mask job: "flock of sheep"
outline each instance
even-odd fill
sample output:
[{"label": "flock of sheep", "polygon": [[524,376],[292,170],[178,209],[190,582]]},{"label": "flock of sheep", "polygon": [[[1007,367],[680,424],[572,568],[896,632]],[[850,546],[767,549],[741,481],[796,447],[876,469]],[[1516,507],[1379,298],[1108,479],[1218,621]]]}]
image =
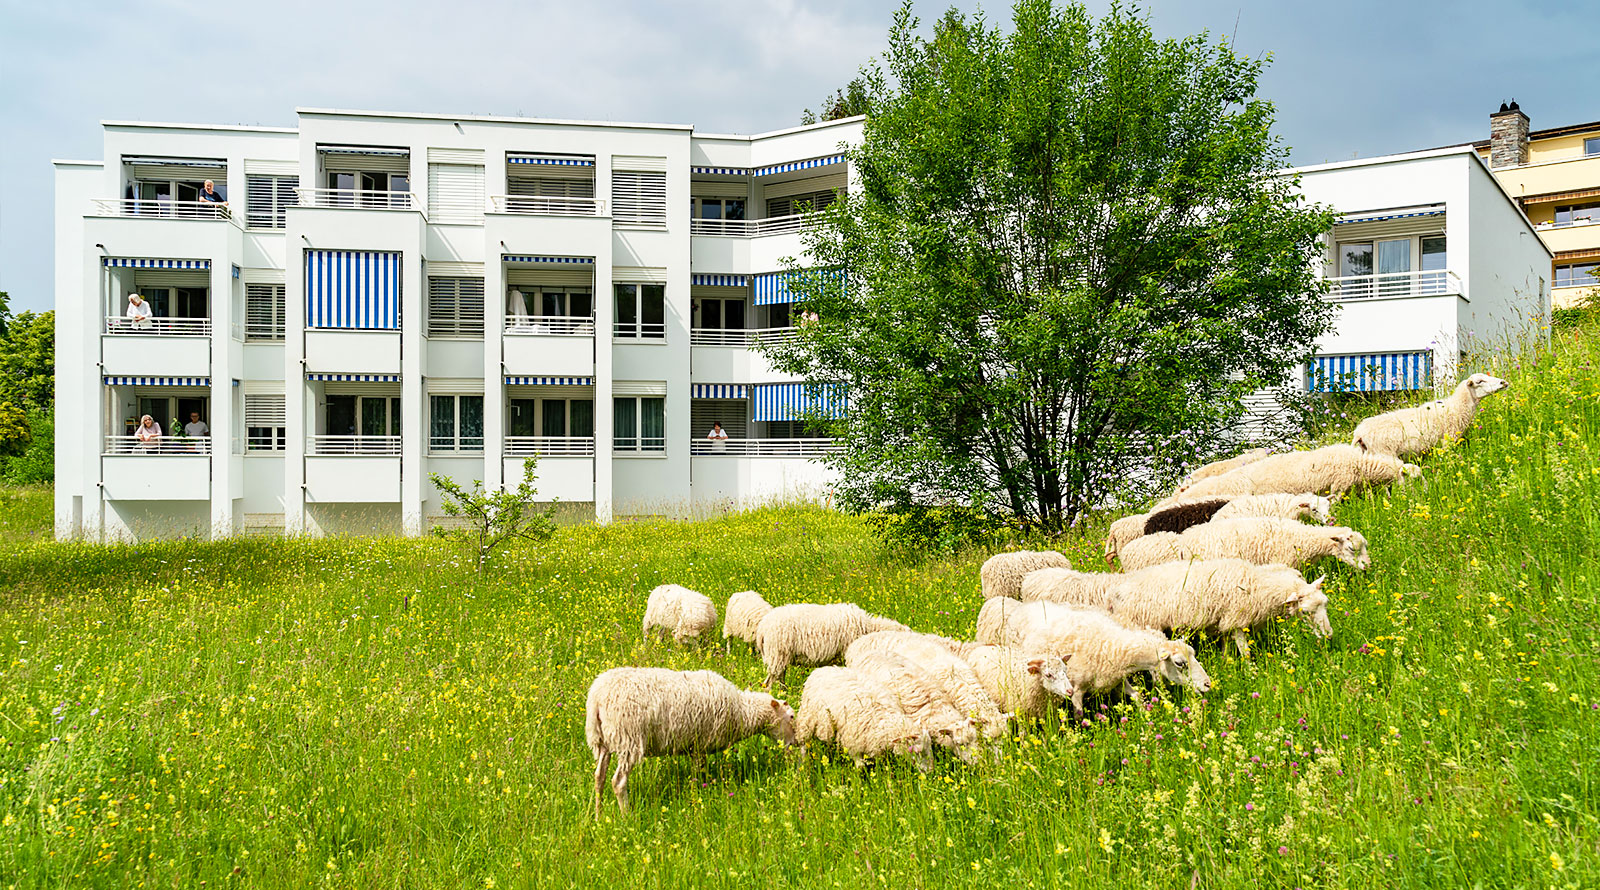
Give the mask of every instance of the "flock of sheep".
[{"label": "flock of sheep", "polygon": [[[799,712],[765,692],[742,690],[715,672],[622,666],[602,673],[589,688],[585,735],[595,757],[595,812],[599,815],[610,759],[618,759],[610,784],[622,810],[628,810],[628,774],[646,756],[711,753],[763,732],[789,746],[817,741],[837,746],[859,763],[869,757],[900,753],[925,766],[937,747],[970,762],[978,739],[1003,736],[1010,717],[1040,718],[1068,699],[1081,714],[1085,694],[1116,690],[1137,698],[1131,678],[1138,673],[1205,693],[1211,681],[1188,641],[1167,637],[1174,630],[1230,636],[1247,659],[1249,629],[1277,618],[1301,616],[1318,638],[1332,636],[1322,578],[1308,583],[1299,569],[1324,555],[1364,570],[1370,563],[1365,539],[1354,529],[1329,525],[1330,497],[1415,476],[1421,469],[1403,461],[1467,431],[1482,398],[1509,385],[1502,379],[1474,373],[1448,398],[1371,417],[1356,427],[1352,443],[1275,455],[1261,448],[1196,470],[1149,512],[1115,521],[1104,548],[1108,564],[1121,560],[1123,573],[1076,572],[1058,552],[998,553],[984,563],[979,575],[985,600],[971,642],[922,633],[848,603],[770,605],[754,590],[733,594],[724,609],[723,636],[751,643],[764,662],[769,690],[795,662],[818,665],[803,685]],[[666,629],[680,643],[714,631],[718,611],[709,597],[677,585],[662,585],[649,594],[642,629]]]}]

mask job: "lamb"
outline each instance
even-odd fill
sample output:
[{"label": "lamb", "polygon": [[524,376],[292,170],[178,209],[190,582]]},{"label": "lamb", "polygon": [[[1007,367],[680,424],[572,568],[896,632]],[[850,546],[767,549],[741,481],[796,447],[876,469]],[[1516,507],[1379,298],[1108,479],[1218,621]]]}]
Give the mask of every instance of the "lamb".
[{"label": "lamb", "polygon": [[1330,504],[1327,498],[1310,493],[1294,494],[1277,493],[1264,495],[1223,495],[1194,498],[1172,498],[1159,503],[1147,513],[1122,518],[1112,524],[1104,549],[1107,565],[1113,565],[1123,546],[1145,535],[1166,531],[1180,533],[1193,526],[1219,519],[1275,516],[1288,519],[1313,518],[1325,524],[1330,517]]},{"label": "lamb", "polygon": [[973,720],[964,714],[944,691],[939,681],[906,656],[890,651],[869,650],[857,653],[855,658],[847,658],[846,666],[880,683],[893,694],[901,710],[927,732],[934,744],[953,749],[963,748],[976,742],[977,736]]},{"label": "lamb", "polygon": [[587,742],[597,760],[594,778],[596,818],[600,813],[605,774],[614,753],[618,761],[610,783],[622,812],[629,811],[628,776],[644,757],[688,753],[698,757],[723,749],[755,734],[766,734],[787,746],[795,743],[795,712],[784,702],[764,693],[742,690],[717,673],[707,670],[680,672],[657,668],[620,667],[603,672],[593,681],[587,695],[585,729]]},{"label": "lamb", "polygon": [[665,584],[657,587],[650,593],[643,620],[643,632],[647,637],[653,627],[664,628],[672,632],[673,639],[680,643],[692,638],[700,637],[715,626],[717,614],[715,605],[709,597],[676,584]]},{"label": "lamb", "polygon": [[1032,573],[1024,580],[1022,591],[1022,602],[1048,602],[1103,609],[1110,607],[1113,589],[1125,581],[1126,576],[1112,573],[1048,569]]},{"label": "lamb", "polygon": [[1395,410],[1368,418],[1360,423],[1353,432],[1352,444],[1361,451],[1403,458],[1424,454],[1446,439],[1460,438],[1471,424],[1484,397],[1509,387],[1509,381],[1478,372],[1460,382],[1451,396],[1415,407]]},{"label": "lamb", "polygon": [[1351,445],[1338,444],[1307,451],[1299,451],[1271,456],[1221,475],[1199,481],[1185,493],[1190,497],[1310,492],[1338,497],[1367,485],[1391,482],[1420,475],[1422,469],[1392,456],[1364,452]]},{"label": "lamb", "polygon": [[1025,655],[1017,648],[988,645],[972,648],[965,657],[975,675],[998,708],[1019,717],[1042,718],[1054,709],[1056,700],[1071,698],[1075,690],[1065,665],[1073,656],[1039,655]]},{"label": "lamb", "polygon": [[1322,592],[1323,578],[1309,584],[1297,570],[1283,565],[1256,566],[1239,559],[1217,559],[1200,561],[1166,563],[1123,575],[1125,582],[1116,588],[1110,611],[1118,619],[1130,625],[1144,625],[1166,630],[1182,629],[1205,630],[1232,636],[1242,658],[1250,657],[1246,633],[1252,627],[1278,617],[1298,615],[1306,619],[1314,635],[1325,639],[1333,634],[1327,614],[1328,597]]},{"label": "lamb", "polygon": [[911,630],[899,622],[873,615],[853,604],[836,603],[832,604],[794,604],[775,607],[757,623],[755,644],[767,668],[766,688],[783,679],[789,666],[798,658],[815,665],[826,665],[838,659],[851,642],[866,634],[883,630]]},{"label": "lamb", "polygon": [[1197,659],[1193,648],[1184,640],[1169,640],[1158,631],[1145,627],[1131,627],[1106,614],[1082,610],[1061,610],[1035,627],[1022,644],[1023,650],[1072,657],[1065,664],[1073,686],[1072,701],[1076,710],[1082,714],[1084,694],[1120,686],[1125,694],[1136,699],[1137,694],[1129,679],[1131,674],[1144,671],[1178,685],[1187,685],[1202,693],[1210,690],[1210,678]]},{"label": "lamb", "polygon": [[1204,479],[1220,475],[1242,466],[1268,457],[1273,452],[1268,448],[1260,447],[1246,451],[1235,457],[1206,464],[1187,474],[1178,484],[1175,494],[1183,494],[1187,488]]},{"label": "lamb", "polygon": [[985,599],[1001,596],[1016,598],[1019,594],[1021,581],[1026,574],[1037,569],[1053,567],[1071,568],[1069,561],[1057,551],[1029,551],[1025,550],[995,554],[984,562],[980,570],[981,589]]},{"label": "lamb", "polygon": [[1004,733],[1007,721],[972,668],[964,659],[965,654],[976,648],[977,644],[958,641],[935,635],[910,632],[883,631],[863,636],[852,643],[845,651],[845,665],[856,666],[857,660],[872,652],[888,652],[905,657],[929,676],[962,713],[972,718],[982,727],[986,737],[995,738]]},{"label": "lamb", "polygon": [[1132,571],[1168,562],[1225,558],[1238,558],[1258,565],[1281,564],[1299,568],[1320,557],[1331,556],[1358,569],[1366,569],[1370,563],[1366,539],[1358,532],[1346,527],[1310,526],[1294,520],[1275,518],[1245,518],[1215,521],[1192,527],[1180,534],[1165,532],[1147,535],[1132,542],[1121,552],[1123,570]]},{"label": "lamb", "polygon": [[729,597],[724,610],[723,639],[736,638],[753,645],[755,640],[755,630],[758,623],[773,608],[757,592],[748,590],[735,593]]},{"label": "lamb", "polygon": [[894,753],[917,757],[920,768],[927,769],[931,742],[929,734],[901,710],[893,694],[881,684],[859,671],[842,667],[821,667],[811,673],[804,684],[800,709],[795,722],[796,738],[803,743],[812,739],[839,744],[860,766],[865,758]]}]

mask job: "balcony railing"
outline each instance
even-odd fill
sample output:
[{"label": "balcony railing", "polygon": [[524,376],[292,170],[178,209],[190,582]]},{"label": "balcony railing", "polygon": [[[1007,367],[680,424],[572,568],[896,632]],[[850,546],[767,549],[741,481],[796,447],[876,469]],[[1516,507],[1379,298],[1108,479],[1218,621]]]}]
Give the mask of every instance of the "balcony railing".
[{"label": "balcony railing", "polygon": [[795,439],[729,439],[721,441],[700,439],[690,440],[691,456],[737,456],[811,459],[842,450],[832,440],[815,438]]},{"label": "balcony railing", "polygon": [[798,232],[817,223],[806,221],[811,214],[796,214],[753,220],[725,220],[691,219],[690,232],[697,235],[715,235],[739,237],[750,237]]},{"label": "balcony railing", "polygon": [[626,454],[633,453],[660,453],[665,451],[665,437],[616,436],[614,440],[613,452]]},{"label": "balcony railing", "polygon": [[625,322],[614,322],[614,337],[626,339],[660,340],[665,337],[665,323]]},{"label": "balcony railing", "polygon": [[201,220],[231,220],[232,216],[228,207],[218,203],[205,201],[177,201],[154,199],[125,198],[121,199],[94,199],[95,216],[154,218]]},{"label": "balcony railing", "polygon": [[409,191],[372,191],[364,190],[296,187],[300,207],[394,210],[421,210],[422,206],[415,194]]},{"label": "balcony railing", "polygon": [[605,212],[605,201],[595,198],[547,196],[495,195],[490,197],[491,212],[513,214],[569,216],[602,216]]},{"label": "balcony railing", "polygon": [[718,346],[752,348],[762,342],[774,343],[791,341],[796,333],[794,327],[763,329],[713,329],[697,328],[691,330],[691,346]]},{"label": "balcony railing", "polygon": [[134,435],[107,435],[105,439],[103,454],[108,455],[149,455],[153,456],[206,455],[211,454],[212,440],[209,436],[196,437],[165,435],[144,439]]},{"label": "balcony railing", "polygon": [[507,436],[504,441],[505,457],[592,457],[595,452],[595,441],[593,437],[514,436]]},{"label": "balcony railing", "polygon": [[1392,273],[1327,278],[1330,286],[1327,299],[1340,301],[1379,298],[1396,298],[1461,294],[1461,280],[1452,270]]},{"label": "balcony railing", "polygon": [[401,447],[401,436],[323,435],[316,435],[307,437],[307,454],[319,456],[399,456]]},{"label": "balcony railing", "polygon": [[527,316],[507,316],[505,323],[505,334],[519,335],[592,336],[594,332],[594,320],[590,318]]},{"label": "balcony railing", "polygon": [[211,320],[207,318],[175,318],[159,317],[137,320],[121,316],[106,316],[105,321],[105,334],[117,335],[172,336],[209,336],[212,332]]}]

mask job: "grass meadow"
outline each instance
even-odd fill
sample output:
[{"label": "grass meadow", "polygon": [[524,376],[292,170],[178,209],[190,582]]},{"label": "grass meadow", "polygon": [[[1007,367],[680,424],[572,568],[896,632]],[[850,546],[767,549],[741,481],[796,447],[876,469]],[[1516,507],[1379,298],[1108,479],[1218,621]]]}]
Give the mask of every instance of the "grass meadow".
[{"label": "grass meadow", "polygon": [[[1007,739],[1001,756],[970,766],[943,760],[928,774],[894,761],[861,770],[815,749],[803,756],[758,737],[696,769],[687,758],[647,760],[633,775],[634,815],[590,816],[592,762],[582,731],[585,690],[597,672],[622,664],[716,669],[745,686],[761,681],[761,664],[744,646],[689,648],[641,640],[639,621],[649,588],[674,581],[721,598],[752,587],[774,602],[850,600],[924,630],[968,636],[979,604],[978,552],[914,563],[884,552],[859,518],[807,507],[768,509],[711,521],[562,528],[549,543],[515,550],[482,581],[459,551],[436,540],[239,540],[99,546],[48,541],[49,491],[10,490],[0,499],[0,887],[936,887],[1578,888],[1600,886],[1600,613],[1593,590],[1600,577],[1600,334],[1564,331],[1552,349],[1486,364],[1514,385],[1490,399],[1467,440],[1427,457],[1425,480],[1339,503],[1334,516],[1369,537],[1375,564],[1365,574],[1326,564],[1335,636],[1319,643],[1298,624],[1265,628],[1248,663],[1210,641],[1200,653],[1216,684],[1206,697],[1158,687],[1143,705],[1102,701],[1087,725],[1056,717]],[[1080,566],[1096,566],[1106,517],[1053,544]]]}]

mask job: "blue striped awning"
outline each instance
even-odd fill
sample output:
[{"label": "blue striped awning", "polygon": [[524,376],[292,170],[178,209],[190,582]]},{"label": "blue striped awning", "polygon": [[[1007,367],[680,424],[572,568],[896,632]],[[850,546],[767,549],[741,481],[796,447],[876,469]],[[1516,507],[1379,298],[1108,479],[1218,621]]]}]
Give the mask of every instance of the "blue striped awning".
[{"label": "blue striped awning", "polygon": [[1335,222],[1336,226],[1354,223],[1365,223],[1396,219],[1445,215],[1446,209],[1444,203],[1424,206],[1378,211],[1370,211],[1355,213],[1339,217]]},{"label": "blue striped awning", "polygon": [[748,386],[741,384],[692,384],[691,389],[691,397],[695,399],[746,399],[748,392]]},{"label": "blue striped awning", "polygon": [[691,174],[746,176],[750,174],[751,168],[733,167],[691,166]]},{"label": "blue striped awning", "polygon": [[555,166],[575,166],[592,167],[596,163],[592,157],[579,157],[556,155],[533,155],[507,155],[507,163],[515,164]]},{"label": "blue striped awning", "polygon": [[762,176],[808,169],[845,162],[845,155],[840,154],[755,168],[751,174],[755,176]]},{"label": "blue striped awning", "polygon": [[818,413],[830,418],[842,416],[847,407],[847,395],[844,385],[835,383],[817,384],[795,383],[754,384],[754,421],[780,421],[797,419],[803,414]]},{"label": "blue striped awning", "polygon": [[103,376],[104,385],[121,386],[127,385],[144,386],[187,386],[208,387],[212,384],[209,377],[119,376]]},{"label": "blue striped awning", "polygon": [[797,270],[755,274],[752,278],[753,294],[753,304],[759,306],[793,302],[793,298],[789,290],[791,276],[818,272],[837,277],[842,283],[844,274],[842,270]]},{"label": "blue striped awning", "polygon": [[1307,388],[1315,392],[1397,391],[1427,389],[1433,386],[1431,350],[1409,352],[1354,355],[1316,356],[1308,367]]},{"label": "blue striped awning", "polygon": [[142,269],[201,270],[208,271],[212,265],[209,259],[181,259],[106,257],[102,259],[104,267],[120,267]]},{"label": "blue striped awning", "polygon": [[502,257],[503,262],[511,264],[594,264],[594,257],[589,257],[535,256],[531,255],[513,255],[507,254]]},{"label": "blue striped awning", "polygon": [[749,276],[726,274],[692,274],[691,279],[692,286],[741,287],[749,286]]},{"label": "blue striped awning", "polygon": [[539,376],[508,376],[504,377],[506,385],[561,386],[593,386],[594,377],[561,377]]},{"label": "blue striped awning", "polygon": [[307,381],[340,382],[400,382],[400,374],[370,374],[313,372],[306,375]]},{"label": "blue striped awning", "polygon": [[305,285],[308,328],[395,330],[400,329],[401,253],[394,252],[320,250],[305,250]]}]

